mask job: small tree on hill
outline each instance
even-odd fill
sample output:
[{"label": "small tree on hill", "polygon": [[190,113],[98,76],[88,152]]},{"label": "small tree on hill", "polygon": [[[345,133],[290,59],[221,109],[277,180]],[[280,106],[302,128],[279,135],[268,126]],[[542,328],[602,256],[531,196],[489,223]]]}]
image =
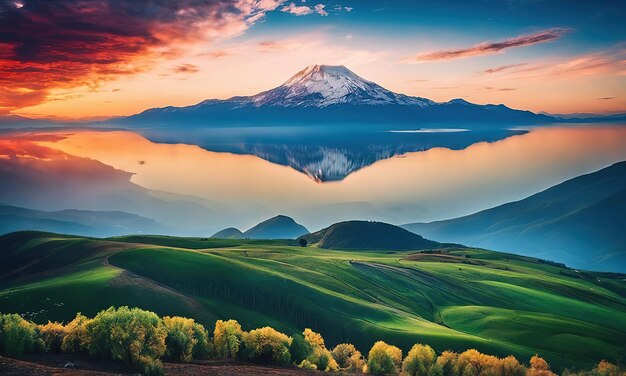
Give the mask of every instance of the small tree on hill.
[{"label": "small tree on hill", "polygon": [[377,341],[372,347],[369,352],[367,365],[369,373],[376,375],[382,375],[397,374],[401,366],[402,360],[402,351],[397,347],[388,344],[383,341]]},{"label": "small tree on hill", "polygon": [[208,341],[208,334],[202,325],[198,324],[192,319],[180,317],[171,317],[167,316],[162,319],[167,332],[166,343],[166,356],[170,359],[185,361],[190,361],[194,358],[204,357],[208,351],[207,347]]},{"label": "small tree on hill", "polygon": [[334,371],[339,368],[330,351],[325,346],[325,342],[322,336],[308,328],[303,331],[303,335],[306,341],[309,342],[313,350],[307,359],[312,363],[316,365],[318,370],[329,371]]},{"label": "small tree on hill", "polygon": [[345,343],[336,346],[332,351],[332,355],[336,362],[337,362],[340,369],[349,371],[350,372],[363,372],[365,361],[360,351],[357,350],[354,345]]},{"label": "small tree on hill", "polygon": [[86,353],[88,349],[89,338],[87,334],[87,325],[91,320],[79,312],[74,319],[65,326],[66,333],[62,341],[61,350],[68,353]]},{"label": "small tree on hill", "polygon": [[457,376],[456,369],[456,362],[459,356],[459,354],[455,352],[449,351],[444,351],[437,359],[436,364],[441,368],[444,375],[449,376]]},{"label": "small tree on hill", "polygon": [[537,354],[530,358],[530,367],[527,371],[526,376],[556,376],[556,374],[550,371],[549,365],[544,359],[540,357]]},{"label": "small tree on hill", "polygon": [[300,238],[299,241],[299,245],[302,247],[306,247],[308,243],[306,239],[302,238]]},{"label": "small tree on hill", "polygon": [[161,363],[158,359],[164,355],[166,349],[165,340],[167,333],[162,321],[155,313],[135,308],[121,307],[117,310],[113,307],[98,313],[95,318],[88,323],[86,328],[89,339],[89,350],[91,354],[122,361],[148,375],[158,375],[163,373]]},{"label": "small tree on hill", "polygon": [[[290,351],[292,362],[296,365],[300,365],[303,361],[307,359],[312,355],[313,351],[313,346],[306,340],[302,334],[297,333],[292,336],[292,341],[290,345]],[[317,369],[317,367],[314,368]]]},{"label": "small tree on hill", "polygon": [[265,327],[246,332],[244,332],[242,344],[243,343],[245,358],[252,361],[263,363],[290,364],[291,356],[289,350],[291,342],[291,338],[284,334],[277,331],[270,327]]},{"label": "small tree on hill", "polygon": [[215,351],[218,357],[222,357],[235,358],[238,354],[244,333],[239,323],[235,320],[230,320],[226,321],[218,320],[215,327],[214,334],[214,339]]},{"label": "small tree on hill", "polygon": [[40,336],[43,341],[44,349],[47,352],[59,353],[62,349],[62,345],[64,338],[67,334],[67,330],[63,324],[56,322],[47,321],[49,322],[44,325],[39,325],[38,329]]},{"label": "small tree on hill", "polygon": [[34,351],[37,344],[37,338],[36,325],[30,322],[25,320],[20,316],[16,314],[0,314],[0,354],[6,355],[14,357],[18,357],[27,352]]},{"label": "small tree on hill", "polygon": [[411,349],[405,358],[402,365],[402,374],[408,376],[428,376],[431,369],[435,363],[436,359],[436,353],[430,346],[426,345],[416,344]]}]

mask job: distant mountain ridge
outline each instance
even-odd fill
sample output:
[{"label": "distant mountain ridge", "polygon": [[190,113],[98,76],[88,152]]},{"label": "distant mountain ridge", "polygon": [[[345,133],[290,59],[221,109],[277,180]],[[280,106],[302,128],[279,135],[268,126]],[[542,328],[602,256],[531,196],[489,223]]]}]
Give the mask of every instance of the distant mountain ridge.
[{"label": "distant mountain ridge", "polygon": [[319,124],[373,123],[382,124],[421,124],[455,122],[474,123],[477,127],[486,122],[490,124],[520,124],[553,122],[556,118],[527,111],[515,110],[501,104],[476,105],[459,98],[440,103],[424,98],[395,93],[357,75],[344,66],[312,65],[299,72],[278,87],[252,96],[238,96],[223,100],[209,99],[192,106],[155,108],[124,118],[112,119],[104,123],[133,124],[197,126],[239,125],[270,125],[314,123]]},{"label": "distant mountain ridge", "polygon": [[617,163],[601,170],[571,179],[522,200],[506,204],[463,217],[438,222],[409,224],[402,226],[409,230],[437,240],[460,242],[464,244],[549,259],[565,263],[572,267],[603,271],[626,272],[626,191],[626,161]]},{"label": "distant mountain ridge", "polygon": [[256,225],[244,232],[242,232],[236,228],[227,228],[218,232],[211,236],[212,238],[233,239],[294,239],[309,233],[308,229],[294,221],[292,218],[282,215],[277,215]]},{"label": "distant mountain ridge", "polygon": [[136,215],[118,211],[65,210],[53,211],[34,210],[20,207],[6,205],[0,203],[0,235],[16,231],[27,230],[58,232],[63,232],[74,235],[105,237],[130,234],[151,234],[164,232],[164,226],[154,220]]},{"label": "distant mountain ridge", "polygon": [[306,240],[308,244],[322,248],[342,250],[415,250],[441,248],[444,244],[425,239],[421,236],[394,225],[381,222],[352,220],[354,221],[349,221],[339,222],[317,232],[302,236],[301,239]]}]

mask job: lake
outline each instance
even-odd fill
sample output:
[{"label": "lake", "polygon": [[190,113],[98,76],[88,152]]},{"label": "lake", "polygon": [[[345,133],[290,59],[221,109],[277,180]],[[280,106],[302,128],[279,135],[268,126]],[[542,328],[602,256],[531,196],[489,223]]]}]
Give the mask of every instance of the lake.
[{"label": "lake", "polygon": [[[573,177],[600,169],[617,161],[626,160],[626,127],[619,125],[556,126],[486,132],[467,131],[461,126],[436,132],[379,130],[364,132],[330,132],[314,128],[218,129],[186,131],[178,129],[106,130],[83,129],[39,130],[26,132],[8,131],[1,135],[0,164],[4,177],[19,176],[0,185],[0,201],[34,207],[41,204],[47,209],[83,208],[132,211],[173,225],[185,223],[174,233],[197,234],[232,226],[244,229],[275,214],[289,215],[312,230],[346,219],[373,219],[399,224],[456,217],[528,196]],[[168,215],[149,208],[150,204],[132,206],[128,191],[167,201],[170,206],[182,201],[208,209],[206,214],[184,218],[185,210]],[[55,174],[73,176],[64,181],[36,173],[50,169],[50,164],[63,162]],[[33,192],[58,196],[37,201]],[[91,194],[99,194],[107,199],[89,199]]]}]

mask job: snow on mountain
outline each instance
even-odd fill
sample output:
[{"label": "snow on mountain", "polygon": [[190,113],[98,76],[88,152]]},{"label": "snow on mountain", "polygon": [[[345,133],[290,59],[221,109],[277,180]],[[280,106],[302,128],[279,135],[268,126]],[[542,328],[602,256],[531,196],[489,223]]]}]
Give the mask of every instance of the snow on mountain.
[{"label": "snow on mountain", "polygon": [[205,126],[239,124],[267,125],[312,123],[319,124],[392,123],[401,124],[454,123],[461,121],[483,126],[490,124],[522,124],[555,121],[552,117],[509,108],[504,105],[480,105],[471,103],[459,98],[446,102],[437,102],[424,98],[395,93],[359,76],[344,66],[312,65],[299,72],[278,87],[252,96],[237,96],[227,99],[210,99],[191,106],[154,108],[126,118],[116,119],[116,123],[141,123],[153,125],[180,124]]},{"label": "snow on mountain", "polygon": [[354,73],[344,66],[311,65],[296,74],[279,87],[260,93],[251,97],[242,97],[230,98],[244,104],[250,104],[257,107],[261,106],[306,107],[324,107],[337,104],[378,105],[392,104],[401,105],[416,105],[422,107],[436,103],[428,99],[409,96],[392,92],[370,81],[364,79]]}]

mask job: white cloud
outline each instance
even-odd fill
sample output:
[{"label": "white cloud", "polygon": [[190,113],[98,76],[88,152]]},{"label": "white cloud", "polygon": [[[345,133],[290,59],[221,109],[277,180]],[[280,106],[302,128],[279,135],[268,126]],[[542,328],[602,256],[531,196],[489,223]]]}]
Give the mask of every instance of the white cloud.
[{"label": "white cloud", "polygon": [[319,15],[324,16],[328,16],[329,13],[325,10],[324,11],[325,5],[323,4],[316,4],[314,7],[315,10]]},{"label": "white cloud", "polygon": [[280,11],[293,14],[297,16],[301,16],[311,14],[313,11],[310,7],[306,6],[298,6],[294,3],[293,2],[288,5],[283,7]]}]

